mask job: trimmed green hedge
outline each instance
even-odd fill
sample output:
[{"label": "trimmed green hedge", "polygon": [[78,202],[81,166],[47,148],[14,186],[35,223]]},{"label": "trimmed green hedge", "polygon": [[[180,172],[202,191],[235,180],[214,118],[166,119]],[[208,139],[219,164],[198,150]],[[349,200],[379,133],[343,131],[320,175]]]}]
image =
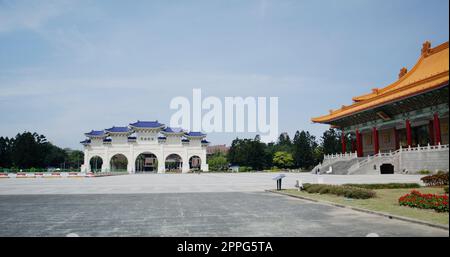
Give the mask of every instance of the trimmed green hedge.
[{"label": "trimmed green hedge", "polygon": [[361,199],[366,199],[371,198],[376,196],[376,193],[372,190],[361,188],[344,185],[338,185],[318,184],[303,184],[303,190],[309,193],[329,194],[333,194],[339,196],[343,196],[348,198]]},{"label": "trimmed green hedge", "polygon": [[432,172],[428,170],[421,170],[417,172],[419,173],[417,174],[426,175],[433,173]]},{"label": "trimmed green hedge", "polygon": [[252,168],[250,167],[244,166],[240,166],[238,172],[248,172],[252,171]]},{"label": "trimmed green hedge", "polygon": [[445,186],[444,188],[444,192],[447,194],[449,194],[449,186]]},{"label": "trimmed green hedge", "polygon": [[383,184],[345,184],[345,186],[349,186],[354,187],[369,189],[393,189],[416,188],[420,188],[421,186],[419,184],[415,183],[387,183]]}]

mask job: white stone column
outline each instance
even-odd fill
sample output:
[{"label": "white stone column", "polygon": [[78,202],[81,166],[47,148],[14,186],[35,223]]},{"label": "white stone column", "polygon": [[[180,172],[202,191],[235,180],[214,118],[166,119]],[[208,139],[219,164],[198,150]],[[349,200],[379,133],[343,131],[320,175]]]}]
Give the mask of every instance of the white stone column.
[{"label": "white stone column", "polygon": [[204,150],[202,155],[201,156],[201,170],[207,172],[205,171],[209,171],[209,167],[207,163],[206,152],[206,150]]},{"label": "white stone column", "polygon": [[189,160],[185,161],[184,160],[183,158],[182,173],[186,173],[189,172]]},{"label": "white stone column", "polygon": [[187,152],[187,148],[188,147],[184,146],[184,151],[182,157],[181,155],[182,159],[182,173],[186,173],[189,172],[189,160]]},{"label": "white stone column", "polygon": [[162,144],[160,144],[160,152],[158,156],[157,154],[158,166],[158,173],[165,173],[165,158],[164,145]]},{"label": "white stone column", "polygon": [[110,167],[110,160],[109,155],[108,146],[103,146],[105,147],[104,158],[102,165],[101,171],[104,172],[109,172],[111,168]]},{"label": "white stone column", "polygon": [[135,165],[134,148],[133,143],[131,143],[129,149],[129,153],[127,169],[128,173],[131,174],[135,173]]},{"label": "white stone column", "polygon": [[160,161],[158,158],[158,173],[165,173],[165,160]]},{"label": "white stone column", "polygon": [[84,160],[82,166],[81,164],[80,171],[83,172],[88,172],[90,169],[89,156],[88,151],[86,147],[84,147]]}]

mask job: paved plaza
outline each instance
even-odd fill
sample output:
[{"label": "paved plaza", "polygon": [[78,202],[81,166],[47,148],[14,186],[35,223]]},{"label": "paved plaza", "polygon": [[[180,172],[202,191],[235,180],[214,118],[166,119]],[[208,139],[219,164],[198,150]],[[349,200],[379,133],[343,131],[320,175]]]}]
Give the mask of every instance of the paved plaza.
[{"label": "paved plaza", "polygon": [[[382,236],[448,236],[449,231],[387,218],[271,193],[263,190],[275,188],[275,183],[272,179],[278,173],[248,173],[232,174],[210,173],[206,174],[151,174],[90,178],[48,178],[24,179],[14,178],[0,179],[0,236],[197,236],[365,236],[372,233]],[[421,176],[404,175],[362,176],[315,175],[311,174],[288,173],[283,183],[285,188],[293,188],[297,179],[303,182],[340,184],[345,183],[361,183],[369,181],[373,183],[398,182],[419,182]]]},{"label": "paved plaza", "polygon": [[382,236],[448,236],[448,231],[386,218],[321,204],[313,203],[290,197],[264,192],[217,192],[215,193],[174,193],[152,194],[50,195],[45,196],[31,195],[0,196],[0,236],[65,236],[69,234],[81,236],[365,236],[372,232]]},{"label": "paved plaza", "polygon": [[[203,174],[143,174],[90,178],[18,178],[0,179],[0,195],[33,194],[119,194],[128,193],[132,194],[137,193],[177,193],[200,192],[249,192],[262,191],[275,188],[277,183],[271,179],[280,173],[205,173]],[[296,183],[296,180],[300,180],[304,183],[323,183],[332,184],[355,183],[367,183],[414,182],[420,183],[420,179],[424,175],[399,175],[401,174],[390,175],[318,175],[306,173],[282,173],[287,176],[283,181],[283,188],[293,188]]]}]

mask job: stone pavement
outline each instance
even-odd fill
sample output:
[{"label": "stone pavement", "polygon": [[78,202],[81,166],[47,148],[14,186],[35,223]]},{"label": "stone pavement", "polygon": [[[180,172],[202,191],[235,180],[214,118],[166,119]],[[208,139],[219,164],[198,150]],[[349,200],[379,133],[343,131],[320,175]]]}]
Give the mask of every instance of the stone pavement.
[{"label": "stone pavement", "polygon": [[[0,179],[0,195],[39,194],[119,194],[128,193],[132,194],[143,193],[178,193],[201,192],[249,192],[262,191],[275,188],[277,183],[271,179],[280,173],[205,173],[203,174],[141,174],[91,178],[4,178]],[[320,182],[329,184],[360,183],[420,182],[421,175],[403,175],[399,174],[389,175],[317,175],[306,173],[282,173],[287,175],[283,182],[283,188],[293,188],[297,180],[301,180],[304,183],[316,183]]]},{"label": "stone pavement", "polygon": [[122,194],[54,195],[0,195],[0,236],[334,236],[354,236],[363,237],[374,233],[380,236],[449,236],[448,231],[381,217],[336,207],[309,202],[294,198],[265,192],[216,192],[209,193]]}]

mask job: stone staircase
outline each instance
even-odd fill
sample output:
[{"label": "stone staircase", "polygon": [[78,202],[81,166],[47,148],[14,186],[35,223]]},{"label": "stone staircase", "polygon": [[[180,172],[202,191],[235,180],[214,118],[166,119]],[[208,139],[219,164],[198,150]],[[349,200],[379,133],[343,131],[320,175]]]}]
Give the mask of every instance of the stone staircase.
[{"label": "stone staircase", "polygon": [[[329,155],[325,155],[322,163],[320,163],[311,170],[311,173],[316,174],[347,174],[346,172],[349,167],[355,164],[355,163],[358,158],[356,152],[354,153],[337,154]],[[331,173],[330,171],[331,168]]]},{"label": "stone staircase", "polygon": [[448,157],[449,145],[439,145],[429,146],[419,146],[415,147],[401,148],[395,151],[385,152],[380,152],[374,155],[365,157],[357,157],[356,153],[337,154],[333,155],[327,155],[324,157],[324,161],[312,169],[311,173],[316,174],[330,174],[341,175],[364,174],[381,174],[380,166],[384,164],[390,164],[396,168],[394,172],[398,173],[409,172],[405,167],[415,167],[410,171],[413,173],[419,170],[426,169],[433,171],[437,170],[436,165],[426,164],[425,161],[418,161],[418,164],[414,165],[407,165],[409,164],[418,158],[426,158],[423,160],[429,160],[432,158],[436,158],[437,162],[441,162],[439,169],[444,170],[448,170]]},{"label": "stone staircase", "polygon": [[390,164],[395,166],[399,157],[395,152],[393,153],[379,153],[375,155],[361,158],[355,163],[352,166],[348,168],[347,173],[348,175],[357,174],[380,174],[380,169],[379,167],[383,164]]}]

